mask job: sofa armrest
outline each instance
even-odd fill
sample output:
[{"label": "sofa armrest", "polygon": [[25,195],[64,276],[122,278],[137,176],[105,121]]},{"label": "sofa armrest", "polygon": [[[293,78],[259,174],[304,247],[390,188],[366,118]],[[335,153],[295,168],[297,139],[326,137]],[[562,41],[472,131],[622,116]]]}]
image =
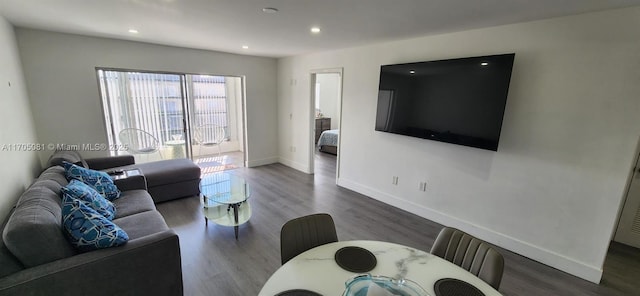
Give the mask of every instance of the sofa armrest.
[{"label": "sofa armrest", "polygon": [[23,270],[0,279],[0,295],[183,295],[183,286],[179,240],[177,235],[172,229],[162,232],[135,239],[122,246],[92,251]]},{"label": "sofa armrest", "polygon": [[147,184],[146,179],[144,175],[137,175],[135,176],[130,176],[126,178],[118,179],[114,179],[114,183],[118,188],[121,191],[135,190],[139,189],[143,190],[147,190]]},{"label": "sofa armrest", "polygon": [[102,170],[117,167],[135,164],[134,156],[130,155],[121,155],[117,156],[101,157],[85,159],[85,160],[88,165],[90,169],[97,170]]}]

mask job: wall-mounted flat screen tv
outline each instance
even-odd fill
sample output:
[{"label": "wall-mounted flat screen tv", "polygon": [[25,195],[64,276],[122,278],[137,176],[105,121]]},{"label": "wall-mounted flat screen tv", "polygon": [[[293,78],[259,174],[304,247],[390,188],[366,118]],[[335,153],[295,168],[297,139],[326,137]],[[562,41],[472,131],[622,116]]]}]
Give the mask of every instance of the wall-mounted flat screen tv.
[{"label": "wall-mounted flat screen tv", "polygon": [[515,54],[506,54],[389,65],[381,66],[375,130],[491,150],[497,151]]}]

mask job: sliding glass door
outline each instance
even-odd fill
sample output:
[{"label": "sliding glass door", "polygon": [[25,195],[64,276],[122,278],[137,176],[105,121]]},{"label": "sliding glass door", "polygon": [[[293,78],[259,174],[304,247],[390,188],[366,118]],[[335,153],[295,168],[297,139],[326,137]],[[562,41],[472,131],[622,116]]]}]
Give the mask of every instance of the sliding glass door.
[{"label": "sliding glass door", "polygon": [[186,75],[190,124],[190,133],[192,137],[192,153],[194,161],[202,167],[203,174],[212,173],[243,165],[244,161],[243,145],[242,108],[242,81],[240,77],[201,75]]},{"label": "sliding glass door", "polygon": [[125,151],[112,151],[112,154],[120,153],[133,154],[139,162],[178,158],[191,158],[197,163],[204,163],[216,171],[235,166],[230,164],[234,160],[240,167],[244,161],[242,115],[242,82],[241,77],[141,72],[105,69],[98,69],[98,75],[109,144],[129,148]]},{"label": "sliding glass door", "polygon": [[134,155],[137,161],[143,162],[163,159],[182,158],[186,157],[186,142],[187,136],[185,126],[187,121],[185,109],[186,95],[184,75],[154,73],[132,72],[105,70],[98,70],[107,131],[110,144],[126,148],[126,153]]}]

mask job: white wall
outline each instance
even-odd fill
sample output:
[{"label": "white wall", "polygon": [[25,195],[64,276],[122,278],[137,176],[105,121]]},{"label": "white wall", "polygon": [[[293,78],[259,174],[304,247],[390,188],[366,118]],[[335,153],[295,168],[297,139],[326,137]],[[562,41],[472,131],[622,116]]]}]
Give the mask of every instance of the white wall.
[{"label": "white wall", "polygon": [[320,107],[321,111],[325,117],[331,118],[331,129],[337,129],[339,126],[339,109],[338,107],[340,91],[340,74],[334,73],[316,73],[316,81],[319,85],[320,93]]},{"label": "white wall", "polygon": [[0,15],[0,53],[0,117],[3,125],[0,129],[0,174],[1,185],[0,190],[0,223],[5,220],[6,216],[21,194],[33,181],[41,169],[37,154],[37,152],[28,150],[38,150],[36,146],[27,147],[19,144],[33,144],[38,143],[34,127],[26,89],[13,27]]},{"label": "white wall", "polygon": [[[85,143],[106,143],[107,139],[95,71],[95,67],[105,67],[140,70],[164,71],[237,76],[245,76],[246,88],[248,142],[249,166],[277,162],[277,154],[276,59],[257,57],[156,45],[111,39],[89,37],[19,28],[17,32],[18,45],[20,50],[37,129],[41,141],[48,143],[80,144]],[[108,151],[80,151],[85,156],[101,156],[108,155]],[[43,157],[47,157],[52,152],[48,151]]]},{"label": "white wall", "polygon": [[[637,35],[640,24],[640,7],[631,8],[433,36],[280,59],[278,63],[278,95],[281,162],[308,171],[308,111],[310,107],[309,74],[312,69],[344,67],[339,184],[437,222],[460,228],[498,245],[591,281],[598,282],[629,172],[640,130],[640,40]],[[380,65],[504,53],[515,52],[516,56],[499,148],[496,152],[374,131]],[[427,181],[428,192],[418,191],[420,181]],[[400,177],[398,186],[390,184],[394,175]],[[298,146],[297,153],[284,150],[288,146]]]}]

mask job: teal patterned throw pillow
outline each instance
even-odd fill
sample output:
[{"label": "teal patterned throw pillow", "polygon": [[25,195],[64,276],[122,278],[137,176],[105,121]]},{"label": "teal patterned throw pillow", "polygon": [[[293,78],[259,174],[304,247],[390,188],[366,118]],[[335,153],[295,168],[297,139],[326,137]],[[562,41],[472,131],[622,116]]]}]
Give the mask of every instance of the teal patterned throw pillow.
[{"label": "teal patterned throw pillow", "polygon": [[75,179],[91,186],[111,202],[120,197],[120,191],[114,183],[111,177],[105,172],[93,170],[81,167],[63,160],[63,165],[65,169],[65,177],[69,180]]},{"label": "teal patterned throw pillow", "polygon": [[81,251],[87,251],[123,245],[127,242],[129,238],[125,231],[101,215],[83,202],[68,195],[64,195],[62,203],[62,223],[72,245]]},{"label": "teal patterned throw pillow", "polygon": [[92,187],[78,180],[72,179],[70,183],[66,186],[61,188],[63,194],[80,200],[84,202],[93,209],[103,216],[109,220],[113,220],[116,213],[116,209],[114,205],[108,200],[99,193]]}]

